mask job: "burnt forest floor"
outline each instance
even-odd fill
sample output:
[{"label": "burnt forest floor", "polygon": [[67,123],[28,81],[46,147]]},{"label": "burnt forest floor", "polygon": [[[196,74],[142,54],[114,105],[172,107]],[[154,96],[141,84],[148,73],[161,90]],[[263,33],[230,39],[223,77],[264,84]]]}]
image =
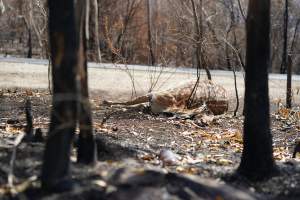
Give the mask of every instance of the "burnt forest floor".
[{"label": "burnt forest floor", "polygon": [[[24,107],[26,99],[30,99],[32,103],[32,110],[34,121],[34,128],[41,128],[45,137],[49,123],[49,112],[51,108],[51,95],[44,90],[6,89],[0,89],[0,199],[147,199],[232,199],[226,192],[233,188],[244,192],[255,199],[300,199],[300,161],[291,157],[295,142],[299,137],[299,113],[295,111],[291,112],[284,109],[272,109],[271,119],[274,148],[274,155],[281,173],[266,182],[254,183],[244,180],[236,180],[232,182],[226,182],[228,175],[234,172],[240,161],[242,149],[242,129],[243,117],[233,117],[231,113],[218,116],[203,115],[203,117],[195,119],[188,116],[156,115],[149,113],[146,106],[120,107],[121,106],[109,107],[101,105],[100,93],[95,92],[91,94],[94,128],[98,146],[98,163],[92,167],[83,166],[75,162],[76,154],[75,149],[72,154],[72,177],[77,183],[75,189],[67,192],[52,194],[42,192],[38,189],[40,185],[38,177],[40,173],[44,146],[44,142],[22,142],[17,148],[13,147],[13,143],[26,124]],[[8,186],[8,174],[13,174],[13,187]],[[14,148],[16,152],[14,167],[10,164]],[[209,188],[196,188],[208,184],[214,184]],[[209,183],[208,179],[214,179],[213,183]],[[213,193],[220,192],[219,196]]]}]

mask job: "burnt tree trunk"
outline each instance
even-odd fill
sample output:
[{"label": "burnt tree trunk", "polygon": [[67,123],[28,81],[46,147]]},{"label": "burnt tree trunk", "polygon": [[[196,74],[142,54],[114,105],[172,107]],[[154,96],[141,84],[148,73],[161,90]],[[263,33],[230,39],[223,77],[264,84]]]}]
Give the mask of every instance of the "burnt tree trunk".
[{"label": "burnt tree trunk", "polygon": [[[89,163],[94,161],[95,156],[93,136],[91,132],[91,122],[88,98],[87,84],[81,84],[86,82],[86,71],[85,36],[83,31],[85,10],[85,1],[78,1],[76,5],[73,0],[67,0],[63,1],[57,0],[48,0],[49,12],[49,31],[51,51],[53,86],[53,105],[51,115],[51,121],[49,130],[49,134],[44,155],[41,179],[43,189],[53,189],[69,178],[70,153],[73,139],[78,119],[80,116],[80,139],[79,144],[84,144],[84,146],[79,147],[78,160],[85,163]],[[83,129],[82,122],[86,123]],[[90,142],[88,148],[86,142]],[[84,154],[88,152],[91,153],[90,155]]]},{"label": "burnt tree trunk", "polygon": [[29,99],[27,99],[26,102],[25,106],[26,120],[26,127],[25,129],[26,137],[29,139],[33,137],[33,123],[32,108],[31,103]]},{"label": "burnt tree trunk", "polygon": [[289,16],[288,5],[288,0],[285,0],[284,18],[283,27],[283,45],[282,60],[280,69],[280,73],[284,74],[286,72],[287,68],[287,59],[288,51],[287,53],[288,39],[288,20]]},{"label": "burnt tree trunk", "polygon": [[276,168],[273,157],[272,138],[270,131],[269,106],[268,85],[268,68],[270,64],[270,0],[250,0],[249,2],[247,24],[247,41],[246,64],[245,110],[244,133],[244,146],[240,165],[238,169],[239,174],[253,180],[262,180],[270,177],[276,172]]},{"label": "burnt tree trunk", "polygon": [[98,0],[91,0],[89,17],[90,21],[89,28],[90,32],[89,43],[89,52],[90,50],[89,59],[92,61],[97,62],[101,62],[101,53],[99,45],[99,31],[98,12]]},{"label": "burnt tree trunk", "polygon": [[288,0],[285,0],[285,4],[284,21],[284,40],[282,60],[281,67],[282,71],[280,72],[283,73],[286,71],[287,71],[287,78],[286,97],[286,106],[287,108],[291,108],[292,106],[292,67],[290,63],[289,62],[288,44],[288,27],[289,15]]},{"label": "burnt tree trunk", "polygon": [[76,14],[82,17],[81,22],[76,26],[80,28],[79,32],[80,34],[80,38],[79,55],[78,54],[79,59],[78,72],[80,79],[79,83],[77,81],[79,93],[79,117],[78,115],[80,133],[79,134],[78,149],[77,160],[78,162],[87,164],[92,163],[97,159],[96,149],[96,145],[94,139],[92,124],[91,109],[89,100],[88,83],[88,74],[87,67],[86,50],[87,48],[85,26],[86,26],[85,22],[84,13],[80,14]]},{"label": "burnt tree trunk", "polygon": [[286,108],[287,108],[291,109],[292,107],[292,63],[290,61],[290,57],[288,57],[287,66],[287,78],[286,95]]},{"label": "burnt tree trunk", "polygon": [[28,49],[27,54],[27,58],[32,58],[32,34],[31,29],[32,28],[28,27],[28,39],[27,43]]},{"label": "burnt tree trunk", "polygon": [[296,23],[295,29],[294,31],[293,38],[291,44],[290,50],[288,54],[287,67],[287,83],[286,100],[286,106],[287,108],[291,108],[292,106],[292,74],[293,60],[292,56],[294,52],[294,49],[296,41],[298,29],[300,23],[300,19],[298,19]]},{"label": "burnt tree trunk", "polygon": [[33,50],[32,43],[32,34],[31,27],[29,23],[26,19],[27,18],[23,17],[23,20],[25,24],[28,34],[28,36],[27,45],[28,49],[26,57],[28,58],[32,58],[32,48]]}]

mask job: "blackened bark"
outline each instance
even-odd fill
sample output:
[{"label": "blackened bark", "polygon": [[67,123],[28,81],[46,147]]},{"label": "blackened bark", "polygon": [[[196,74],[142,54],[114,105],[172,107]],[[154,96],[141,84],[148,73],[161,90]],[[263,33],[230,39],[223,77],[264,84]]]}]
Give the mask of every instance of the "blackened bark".
[{"label": "blackened bark", "polygon": [[285,4],[284,21],[284,35],[283,42],[284,40],[283,47],[283,51],[281,67],[281,73],[285,73],[286,70],[287,72],[287,79],[286,98],[286,106],[287,108],[291,108],[292,106],[292,67],[289,61],[288,48],[288,25],[289,13],[288,4],[288,0],[285,0]]},{"label": "blackened bark", "polygon": [[91,110],[90,106],[88,89],[87,80],[87,65],[85,61],[84,73],[80,74],[81,78],[81,101],[80,106],[79,125],[80,131],[78,143],[77,161],[81,163],[90,164],[90,163],[94,163],[97,159],[97,151],[93,133],[92,124]]},{"label": "blackened bark", "polygon": [[[82,36],[84,27],[83,23],[84,21],[85,7],[77,5],[86,2],[78,0],[76,8],[73,0],[67,0],[63,1],[57,0],[48,0],[49,10],[49,31],[51,51],[53,86],[53,105],[51,115],[51,120],[48,138],[45,151],[41,179],[43,189],[55,189],[56,186],[68,179],[69,171],[71,146],[76,127],[78,116],[84,116],[85,121],[80,118],[80,122],[86,122],[85,126],[87,127],[84,132],[81,125],[80,133],[82,138],[91,142],[89,149],[94,147],[92,132],[90,111],[86,111],[86,107],[89,107],[87,85],[85,44],[82,43],[85,41],[85,36]],[[87,158],[81,159],[88,163],[91,161],[90,157],[94,157],[94,151],[86,150],[84,145],[79,148],[80,152],[93,152]],[[76,77],[86,80],[84,81],[80,80]],[[87,155],[83,153],[79,155]]]},{"label": "blackened bark", "polygon": [[276,172],[276,168],[273,157],[272,138],[270,131],[269,108],[268,83],[268,68],[270,64],[270,0],[250,0],[249,2],[247,24],[247,39],[246,72],[245,105],[244,138],[244,145],[241,162],[238,171],[239,174],[253,180],[260,180],[265,179],[271,176]]},{"label": "blackened bark", "polygon": [[48,138],[44,155],[44,160],[42,168],[42,174],[41,179],[43,188],[50,188],[56,185],[60,181],[68,177],[69,172],[70,154],[72,138],[73,138],[76,126],[77,108],[76,95],[76,70],[77,58],[76,54],[79,48],[78,39],[78,34],[75,27],[75,17],[73,0],[59,1],[61,0],[48,0],[49,10],[49,31],[51,50],[53,86],[53,106],[51,114],[51,120]]},{"label": "blackened bark", "polygon": [[296,41],[298,29],[300,23],[300,19],[298,19],[296,23],[295,29],[294,31],[293,38],[291,44],[290,51],[288,55],[287,68],[287,85],[286,102],[286,106],[287,108],[291,108],[292,106],[292,73],[293,61],[292,56],[293,54]]},{"label": "blackened bark", "polygon": [[33,137],[33,122],[32,109],[31,103],[29,99],[27,100],[26,101],[25,109],[26,119],[26,127],[25,131],[26,133],[26,137],[29,139]]},{"label": "blackened bark", "polygon": [[[230,70],[232,69],[231,60],[230,58],[228,45],[225,46],[225,51],[226,59],[227,69]],[[226,40],[229,40],[227,38],[229,37],[226,37]]]},{"label": "blackened bark", "polygon": [[27,58],[32,58],[32,34],[31,29],[32,28],[28,27],[28,39],[27,43],[28,49],[27,54]]},{"label": "blackened bark", "polygon": [[239,107],[240,102],[239,101],[239,95],[237,87],[237,83],[236,70],[235,66],[231,69],[233,70],[234,80],[235,91],[236,99],[236,104],[234,112],[234,116],[237,116],[237,114]]},{"label": "blackened bark", "polygon": [[286,97],[286,108],[292,108],[292,62],[290,61],[290,57],[288,57],[287,66],[287,80]]},{"label": "blackened bark", "polygon": [[80,90],[80,94],[79,122],[79,127],[80,131],[78,143],[77,161],[81,163],[89,164],[95,162],[97,159],[96,150],[96,146],[93,133],[91,111],[89,99],[88,84],[88,75],[87,66],[86,51],[87,47],[86,38],[86,33],[87,32],[83,31],[86,24],[82,23],[83,26],[80,30],[80,37],[79,60],[78,71],[80,79],[80,85],[78,89]]},{"label": "blackened bark", "polygon": [[300,142],[299,140],[296,144],[295,148],[294,149],[292,157],[295,158],[296,158],[297,154],[299,154],[300,152]]},{"label": "blackened bark", "polygon": [[283,45],[282,60],[280,69],[280,73],[284,74],[286,72],[287,68],[287,62],[288,64],[287,58],[288,60],[287,55],[288,54],[287,52],[288,28],[288,21],[289,15],[288,4],[288,0],[285,0],[285,7],[284,14],[283,33]]}]

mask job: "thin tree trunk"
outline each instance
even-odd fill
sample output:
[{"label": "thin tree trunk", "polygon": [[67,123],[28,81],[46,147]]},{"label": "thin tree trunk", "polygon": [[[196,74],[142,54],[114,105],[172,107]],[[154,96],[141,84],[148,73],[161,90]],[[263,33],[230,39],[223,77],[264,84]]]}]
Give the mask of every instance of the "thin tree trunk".
[{"label": "thin tree trunk", "polygon": [[101,51],[99,43],[100,39],[99,34],[99,6],[98,1],[100,0],[94,0],[95,12],[95,22],[96,22],[95,24],[96,36],[95,36],[97,40],[97,52],[98,60],[101,64],[102,61],[102,58]]},{"label": "thin tree trunk", "polygon": [[286,101],[286,106],[287,108],[291,108],[292,106],[292,64],[293,66],[292,55],[290,54],[293,54],[294,48],[296,42],[298,27],[300,23],[300,19],[297,21],[293,37],[291,45],[290,52],[288,55],[287,68],[287,84]]},{"label": "thin tree trunk", "polygon": [[[225,49],[226,61],[227,67],[230,71],[232,69],[231,60],[230,58],[228,45],[225,45]],[[226,32],[226,41],[228,41],[229,34],[231,29],[231,24],[230,27]]]},{"label": "thin tree trunk", "polygon": [[[233,4],[232,0],[229,1],[230,5],[229,7],[228,5],[228,9],[230,13],[230,23],[227,29],[226,34],[226,41],[228,41],[229,36],[233,27],[234,27],[235,21],[235,17],[233,9]],[[231,62],[230,55],[228,47],[228,45],[225,46],[226,49],[225,49],[227,65],[227,68],[230,69],[232,68],[232,64]],[[236,48],[236,45],[235,47],[233,43],[233,47]]]},{"label": "thin tree trunk", "polygon": [[290,50],[290,54],[287,55],[291,56],[289,55],[293,54],[294,48],[297,41],[296,39],[297,39],[299,24],[300,26],[300,19],[298,19],[296,23],[294,32],[291,44]]},{"label": "thin tree trunk", "polygon": [[287,82],[286,97],[286,108],[289,108],[289,110],[292,106],[292,67],[291,62],[287,62]]},{"label": "thin tree trunk", "polygon": [[280,73],[284,74],[286,72],[287,68],[287,49],[288,33],[288,20],[289,16],[288,11],[288,0],[285,0],[285,6],[284,15],[283,32],[283,45],[282,60],[280,69]]},{"label": "thin tree trunk", "polygon": [[82,22],[77,26],[83,26],[80,29],[80,35],[79,58],[79,63],[77,71],[81,80],[77,82],[80,97],[79,98],[79,113],[78,117],[79,121],[79,127],[80,131],[79,136],[78,147],[77,160],[78,162],[87,164],[92,163],[97,160],[97,152],[96,145],[94,139],[92,124],[91,109],[89,100],[88,83],[88,75],[87,66],[86,51],[87,41],[85,28],[88,24],[84,17],[88,17],[89,13],[82,14],[78,13],[77,16],[82,16]]},{"label": "thin tree trunk", "polygon": [[27,44],[28,49],[26,57],[28,58],[32,58],[32,48],[33,50],[32,43],[32,34],[30,25],[26,18],[27,17],[23,17],[23,20],[26,27],[28,33],[28,37]]},{"label": "thin tree trunk", "polygon": [[[230,58],[228,45],[225,46],[225,50],[226,60],[227,67],[230,71],[232,68],[231,60]],[[230,25],[230,26],[226,32],[226,41],[228,41],[229,34],[231,30],[232,25]]]},{"label": "thin tree trunk", "polygon": [[[200,0],[200,16],[198,17],[194,0],[191,0],[193,13],[194,23],[196,35],[195,33],[195,41],[197,42],[196,47],[196,51],[197,67],[199,68],[203,67],[205,69],[207,76],[208,80],[211,80],[212,78],[210,72],[208,68],[204,63],[204,58],[202,48],[203,36],[202,17],[202,0]],[[200,23],[199,21],[200,19]]]},{"label": "thin tree trunk", "polygon": [[[237,85],[236,68],[236,66],[232,66],[232,69],[234,77],[235,94],[236,96],[236,106],[234,112],[234,116],[236,116],[238,111],[240,102],[239,101],[239,95]],[[226,48],[231,47],[231,48],[236,55],[236,60],[238,61],[238,65],[242,68],[243,68],[243,65],[241,59],[238,54],[239,54],[238,50],[232,45],[227,41],[225,39],[224,41],[226,44]],[[230,64],[230,61],[229,62]]]},{"label": "thin tree trunk", "polygon": [[[213,26],[209,20],[205,20],[206,22],[206,24],[213,37],[215,41],[214,40],[216,51],[220,53],[221,51],[223,54],[223,49],[221,47],[221,43],[217,36],[215,29],[214,30]],[[218,57],[218,65],[221,66],[223,65],[221,53]]]},{"label": "thin tree trunk", "polygon": [[297,37],[298,30],[300,23],[300,19],[298,19],[296,23],[294,32],[291,44],[290,50],[288,56],[288,66],[291,66],[292,68],[293,64],[293,59],[292,57],[294,53],[294,49],[296,42],[297,44],[297,39],[298,35]]},{"label": "thin tree trunk", "polygon": [[237,83],[236,70],[235,65],[232,69],[233,71],[234,79],[234,83],[236,98],[236,106],[234,112],[234,116],[237,116],[237,114],[239,107],[239,103],[240,105],[239,100],[239,95],[237,87]]},{"label": "thin tree trunk", "polygon": [[28,47],[27,58],[32,58],[32,35],[31,28],[29,27],[27,27],[28,31],[28,38],[27,45]]},{"label": "thin tree trunk", "polygon": [[48,77],[47,75],[48,79],[48,86],[49,94],[51,95],[53,94],[52,87],[52,75],[51,77],[52,71],[52,69],[51,58],[49,54],[48,59],[48,68],[47,73],[48,71]]},{"label": "thin tree trunk", "polygon": [[150,4],[150,0],[146,0],[147,2],[147,17],[148,33],[148,38],[149,54],[149,64],[153,66],[155,65],[156,61],[154,54],[153,47],[152,31],[151,27],[152,23],[151,9]]},{"label": "thin tree trunk", "polygon": [[32,109],[31,103],[29,99],[27,99],[26,102],[25,106],[26,120],[26,129],[25,127],[26,138],[30,140],[31,138],[32,140],[33,134],[33,122]]},{"label": "thin tree trunk", "polygon": [[98,4],[97,0],[91,0],[90,13],[89,17],[90,21],[89,28],[90,36],[88,46],[89,52],[90,50],[89,56],[90,54],[89,59],[90,59],[95,62],[101,62],[101,53],[99,43],[99,31],[98,12]]}]

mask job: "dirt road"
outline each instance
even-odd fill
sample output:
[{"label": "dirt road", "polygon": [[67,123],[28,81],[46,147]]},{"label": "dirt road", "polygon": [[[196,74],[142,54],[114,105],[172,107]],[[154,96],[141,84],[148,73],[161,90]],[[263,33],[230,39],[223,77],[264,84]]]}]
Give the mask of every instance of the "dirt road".
[{"label": "dirt road", "polygon": [[[121,69],[117,67],[104,68],[99,65],[95,67],[95,63],[93,67],[89,67],[89,87],[92,92],[101,92],[102,97],[109,100],[125,100],[131,97],[134,87],[138,95],[139,94],[147,93],[147,91],[152,87],[158,78],[158,81],[153,90],[160,90],[175,86],[185,81],[195,79],[195,74],[178,70],[170,70],[160,73],[160,69],[155,70],[151,69],[147,70],[144,66],[144,70],[125,69]],[[0,61],[0,88],[11,88],[18,87],[25,88],[44,89],[48,88],[48,66],[44,63],[26,63],[6,62]],[[283,79],[286,77],[279,75],[270,75],[270,94],[272,101],[276,101],[281,98],[284,103],[286,81]],[[232,73],[228,72],[212,71],[212,78],[214,82],[220,84],[226,88],[231,99],[234,99],[234,83]],[[299,105],[300,101],[300,96],[297,92],[297,88],[300,88],[300,82],[297,76],[293,82],[294,96],[294,102]],[[239,94],[241,99],[243,96],[244,90],[243,77],[240,72],[237,79]],[[206,77],[203,74],[203,79]]]}]

